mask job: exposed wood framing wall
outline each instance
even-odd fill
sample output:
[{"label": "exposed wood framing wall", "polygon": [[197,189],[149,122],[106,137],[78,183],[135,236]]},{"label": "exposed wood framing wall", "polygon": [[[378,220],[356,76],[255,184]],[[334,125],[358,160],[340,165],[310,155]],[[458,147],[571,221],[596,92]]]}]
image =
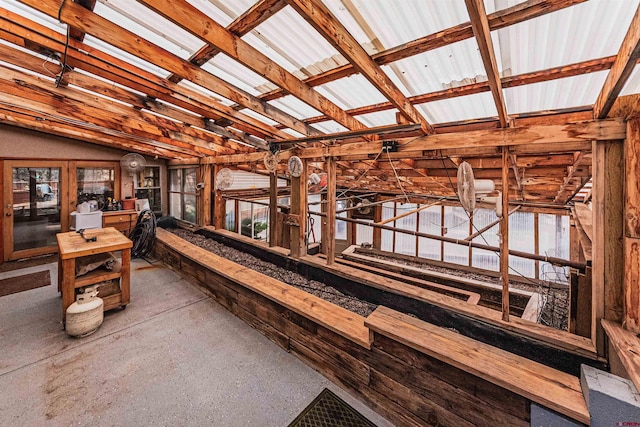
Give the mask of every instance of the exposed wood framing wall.
[{"label": "exposed wood framing wall", "polygon": [[624,207],[624,292],[624,312],[621,320],[625,328],[637,334],[640,333],[640,119],[635,118],[630,120],[627,125],[627,137],[624,147],[625,166],[624,173],[625,180]]}]

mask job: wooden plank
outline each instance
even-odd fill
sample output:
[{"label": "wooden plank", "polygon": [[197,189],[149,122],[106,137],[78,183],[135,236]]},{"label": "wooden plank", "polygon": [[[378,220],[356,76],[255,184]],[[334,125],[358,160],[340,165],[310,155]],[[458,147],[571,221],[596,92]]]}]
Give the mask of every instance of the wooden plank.
[{"label": "wooden plank", "polygon": [[[366,127],[328,99],[308,86],[292,74],[238,36],[229,31],[195,7],[186,2],[174,2],[170,0],[138,0],[143,4],[187,31],[213,45],[229,56],[252,70],[335,120],[349,129],[361,129]],[[296,123],[288,123],[290,128],[292,124],[299,129],[303,128],[306,135],[322,133],[300,121]],[[256,98],[261,103],[265,102]]]},{"label": "wooden plank", "polygon": [[607,117],[616,99],[633,71],[640,56],[640,5],[636,11],[629,28],[618,52],[614,63],[609,73],[594,105],[594,117],[599,118]]},{"label": "wooden plank", "polygon": [[592,209],[594,217],[593,222],[593,284],[592,289],[593,313],[591,338],[594,339],[600,355],[604,355],[604,334],[601,324],[601,318],[621,323],[623,316],[623,304],[624,296],[623,285],[624,263],[623,242],[621,238],[624,232],[623,217],[624,160],[623,143],[613,141],[611,142],[594,142],[593,155],[593,198]]},{"label": "wooden plank", "polygon": [[574,208],[576,215],[575,219],[578,223],[590,241],[593,241],[594,232],[593,231],[593,214],[592,208],[587,205],[579,203],[574,204]]},{"label": "wooden plank", "polygon": [[630,331],[640,334],[640,243],[640,239],[628,237],[624,236],[624,254],[625,264],[623,290],[623,304],[624,310],[622,318],[623,325]]},{"label": "wooden plank", "polygon": [[508,126],[508,117],[499,73],[493,45],[490,32],[489,24],[483,1],[481,0],[465,0],[466,7],[470,17],[473,31],[479,47],[479,51],[487,74],[488,83],[496,106],[501,127],[504,128]]},{"label": "wooden plank", "polygon": [[610,343],[611,343],[624,367],[627,374],[638,390],[640,390],[640,357],[637,356],[640,354],[640,337],[632,332],[611,321],[603,320],[602,323]]},{"label": "wooden plank", "polygon": [[501,200],[503,213],[500,225],[500,270],[501,274],[500,278],[502,287],[502,319],[507,322],[509,321],[509,265],[509,216],[506,212],[509,206],[509,150],[507,146],[502,146],[502,183]]},{"label": "wooden plank", "polygon": [[[369,56],[358,42],[322,2],[317,0],[288,0],[289,4],[330,43],[382,94],[395,106],[402,115],[412,123],[420,123],[425,133],[432,133],[432,127],[411,104],[405,96],[374,60]],[[281,85],[284,89],[288,88]]]},{"label": "wooden plank", "polygon": [[578,378],[529,360],[438,327],[384,307],[379,307],[365,320],[365,325],[376,332],[394,339],[414,349],[523,396],[539,404],[585,424],[590,424],[590,416],[582,392]]},{"label": "wooden plank", "polygon": [[2,279],[0,279],[0,297],[37,288],[50,285],[51,281],[49,270],[39,271],[40,272],[29,273],[18,276]]},{"label": "wooden plank", "polygon": [[277,173],[273,172],[269,174],[270,185],[269,183],[269,246],[272,247],[277,246],[277,240],[278,236],[277,232],[278,204],[278,200],[277,196],[278,190],[277,186],[278,182],[278,178]]},{"label": "wooden plank", "polygon": [[[236,88],[219,78],[202,70],[193,64],[137,36],[131,32],[72,2],[65,2],[63,5],[61,0],[43,3],[38,0],[21,0],[26,4],[41,12],[57,19],[59,15],[62,21],[125,51],[169,71],[173,72],[218,94],[242,105],[304,134],[313,133],[313,129],[290,115],[266,103],[258,98]],[[191,23],[198,21],[191,17]]]},{"label": "wooden plank", "polygon": [[632,119],[627,122],[627,138],[624,144],[625,174],[625,198],[624,202],[625,236],[633,238],[640,238],[640,119]]},{"label": "wooden plank", "polygon": [[189,243],[167,231],[158,228],[157,233],[158,240],[169,246],[182,255],[206,265],[210,269],[220,275],[282,305],[292,311],[310,319],[346,338],[366,348],[370,348],[368,331],[364,326],[364,318],[347,310],[298,289],[239,265]]}]

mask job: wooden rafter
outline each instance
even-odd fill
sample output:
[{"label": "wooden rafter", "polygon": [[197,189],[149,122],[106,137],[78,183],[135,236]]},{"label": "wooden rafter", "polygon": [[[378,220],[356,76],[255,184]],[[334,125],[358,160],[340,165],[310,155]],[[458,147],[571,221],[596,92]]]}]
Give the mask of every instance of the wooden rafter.
[{"label": "wooden rafter", "polygon": [[[75,40],[70,40],[68,52],[68,64],[74,68],[81,69],[95,75],[172,104],[211,119],[223,117],[233,120],[235,127],[256,135],[283,138],[289,135],[255,119],[222,104],[198,92],[162,79],[144,70]],[[5,9],[0,8],[0,38],[15,44],[32,49],[39,53],[61,55],[65,45],[65,36]],[[69,79],[73,73],[65,73],[65,79]]]},{"label": "wooden rafter", "polygon": [[[97,0],[73,0],[77,3],[89,11],[93,11],[95,7]],[[70,37],[74,39],[79,41],[83,41],[85,36],[84,32],[72,26],[69,33]]]},{"label": "wooden rafter", "polygon": [[421,124],[423,129],[426,133],[432,133],[432,127],[419,113],[374,60],[366,53],[362,47],[340,22],[336,19],[328,8],[320,0],[287,0],[290,5],[347,59],[352,63],[355,68],[395,106],[404,117],[412,123]]},{"label": "wooden rafter", "polygon": [[483,2],[482,0],[464,0],[470,17],[473,30],[487,75],[488,82],[496,107],[501,127],[508,127],[508,117],[502,89],[500,77],[490,32],[489,25]]},{"label": "wooden rafter", "polygon": [[[379,65],[384,65],[473,37],[473,32],[470,21],[418,39],[373,55],[372,59]],[[488,15],[489,28],[493,31],[569,7],[587,0],[529,0],[509,8]],[[323,84],[349,76],[358,72],[350,63],[316,75],[303,80],[310,86],[315,86]],[[262,100],[272,100],[287,95],[281,88],[261,95]]]},{"label": "wooden rafter", "polygon": [[630,26],[619,50],[614,63],[606,79],[602,89],[594,105],[594,117],[599,118],[605,118],[608,114],[615,101],[635,67],[640,57],[640,5],[635,13]]},{"label": "wooden rafter", "polygon": [[[87,33],[161,68],[181,75],[186,79],[272,119],[303,134],[313,134],[319,132],[299,120],[252,95],[205,71],[185,60],[139,37],[133,33],[72,2],[65,2],[60,13],[61,19],[66,23],[79,28]],[[61,4],[61,0],[42,2],[38,0],[22,0],[20,1],[47,15],[57,18]]]},{"label": "wooden rafter", "polygon": [[[568,167],[567,175],[562,184],[554,200],[554,202],[566,203],[568,201],[579,191],[590,178],[590,174],[580,176],[579,171],[581,167],[587,160],[591,161],[591,156],[586,156],[584,151],[580,151],[575,154],[575,159],[572,165]],[[574,180],[579,177],[579,183],[575,185]]]},{"label": "wooden rafter", "polygon": [[[260,0],[248,10],[233,21],[227,28],[228,31],[240,37],[248,33],[282,9],[287,3],[283,0]],[[220,50],[214,45],[207,43],[189,58],[189,61],[195,65],[201,66],[213,58]],[[179,82],[182,78],[176,74],[172,74],[167,78],[174,83]]]},{"label": "wooden rafter", "polygon": [[[326,115],[349,129],[362,129],[366,127],[335,104],[305,84],[301,80],[240,38],[185,1],[171,0],[137,0],[141,3],[198,37],[215,46],[227,55],[254,71]],[[309,127],[303,133],[307,135],[322,133]],[[300,120],[296,122],[303,124]]]}]

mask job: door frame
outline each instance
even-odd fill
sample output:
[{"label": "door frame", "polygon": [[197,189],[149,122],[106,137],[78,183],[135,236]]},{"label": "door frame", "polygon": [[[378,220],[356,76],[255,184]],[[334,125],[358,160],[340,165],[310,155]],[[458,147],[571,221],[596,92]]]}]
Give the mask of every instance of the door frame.
[{"label": "door frame", "polygon": [[3,251],[3,260],[5,261],[42,255],[57,252],[57,245],[51,245],[43,247],[23,250],[18,251],[14,251],[13,226],[13,177],[12,173],[13,169],[18,167],[33,168],[60,168],[60,175],[58,196],[60,205],[60,223],[62,232],[67,231],[69,226],[69,162],[56,160],[3,160],[3,184],[2,197],[3,208],[2,229]]}]

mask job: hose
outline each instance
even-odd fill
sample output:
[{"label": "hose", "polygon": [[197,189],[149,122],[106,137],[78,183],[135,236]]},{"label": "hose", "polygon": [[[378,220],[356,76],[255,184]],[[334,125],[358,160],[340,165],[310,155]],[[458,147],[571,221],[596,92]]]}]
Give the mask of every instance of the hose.
[{"label": "hose", "polygon": [[133,258],[142,258],[151,253],[156,236],[156,232],[157,222],[154,213],[150,210],[144,210],[140,212],[136,225],[131,233],[130,238],[133,242],[133,246],[131,252]]}]

